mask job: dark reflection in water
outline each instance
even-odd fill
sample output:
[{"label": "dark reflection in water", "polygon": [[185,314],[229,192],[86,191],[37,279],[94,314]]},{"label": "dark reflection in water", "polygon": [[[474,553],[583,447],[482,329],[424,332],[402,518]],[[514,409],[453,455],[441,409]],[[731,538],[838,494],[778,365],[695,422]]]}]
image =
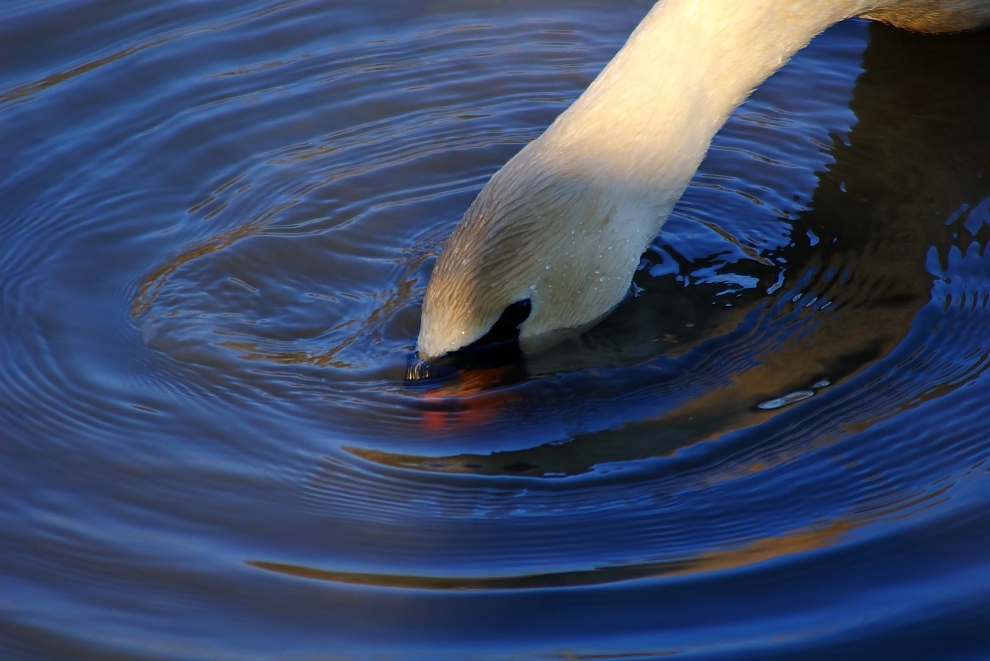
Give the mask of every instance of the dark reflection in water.
[{"label": "dark reflection in water", "polygon": [[[734,279],[751,279],[753,286],[738,292],[724,291],[724,285],[684,287],[684,271],[717,273],[725,255],[706,256],[699,260],[680,254],[661,237],[654,249],[663,259],[648,254],[636,282],[640,291],[605,322],[568,346],[530,360],[533,374],[548,374],[575,368],[627,366],[621,377],[624,385],[649,390],[650,399],[674,406],[660,416],[629,421],[611,418],[621,426],[530,449],[433,459],[357,451],[360,456],[403,465],[498,473],[568,474],[588,470],[600,462],[633,460],[671,453],[675,449],[765,421],[773,410],[807,398],[854,375],[888,355],[905,340],[920,309],[929,303],[934,278],[928,258],[946,265],[952,252],[965,253],[970,245],[982,254],[990,234],[986,225],[987,172],[973,164],[990,163],[990,136],[985,132],[987,88],[974,81],[990,81],[984,36],[920,38],[924,46],[913,47],[914,35],[878,28],[865,56],[865,73],[857,80],[850,105],[859,120],[843,141],[836,138],[832,150],[835,160],[822,175],[808,208],[794,218],[791,242],[760,257],[740,246],[749,262],[731,270]],[[987,355],[982,355],[968,367],[968,377],[931,391],[938,397],[980,375]],[[658,279],[648,274],[672,257],[677,270]],[[680,399],[677,392],[696,386],[703,371],[706,387]],[[727,309],[705,304],[729,294]],[[989,303],[976,290],[972,303],[982,309]],[[925,395],[903,405],[914,406],[931,398]],[[905,61],[906,48],[918,54]],[[973,208],[978,214],[976,222],[968,221]]]},{"label": "dark reflection in water", "polygon": [[924,37],[851,20],[818,38],[735,113],[636,276],[634,291],[613,315],[585,335],[538,356],[505,355],[417,382],[405,380],[426,282],[441,243],[486,179],[578,96],[649,7],[645,2],[284,3],[108,4],[67,2],[52,7],[17,1],[5,6],[0,24],[0,486],[0,657],[21,659],[406,658],[984,658],[990,654],[990,536],[986,369],[990,355],[989,35]]}]

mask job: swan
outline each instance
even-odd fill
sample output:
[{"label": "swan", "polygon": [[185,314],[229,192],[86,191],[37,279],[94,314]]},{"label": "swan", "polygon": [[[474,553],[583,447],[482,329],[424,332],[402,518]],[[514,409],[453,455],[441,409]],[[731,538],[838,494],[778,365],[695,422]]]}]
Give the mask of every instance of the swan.
[{"label": "swan", "polygon": [[528,300],[530,313],[518,327],[519,346],[525,353],[539,351],[591,326],[612,310],[626,294],[641,256],[658,232],[700,164],[713,138],[732,112],[759,85],[819,33],[839,21],[859,15],[916,31],[937,32],[969,30],[990,24],[990,0],[662,0],[655,5],[588,89],[538,138],[526,146],[489,180],[443,247],[430,279],[422,308],[417,353],[427,363],[482,339],[510,306]]}]

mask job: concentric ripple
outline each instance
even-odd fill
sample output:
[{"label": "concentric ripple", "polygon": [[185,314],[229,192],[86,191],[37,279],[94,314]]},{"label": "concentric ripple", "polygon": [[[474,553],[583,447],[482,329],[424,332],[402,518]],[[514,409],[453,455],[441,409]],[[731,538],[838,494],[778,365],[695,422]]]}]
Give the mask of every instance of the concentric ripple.
[{"label": "concentric ripple", "polygon": [[416,381],[405,379],[426,283],[442,243],[486,180],[582,92],[648,9],[649,2],[363,2],[80,3],[14,3],[0,22],[5,64],[0,75],[0,480],[5,496],[0,507],[0,657],[31,659],[555,658],[960,659],[990,655],[990,478],[987,394],[990,390],[990,124],[986,120],[990,41],[987,34],[926,37],[850,20],[821,35],[734,114],[663,231],[643,257],[627,300],[591,332],[542,354]]}]

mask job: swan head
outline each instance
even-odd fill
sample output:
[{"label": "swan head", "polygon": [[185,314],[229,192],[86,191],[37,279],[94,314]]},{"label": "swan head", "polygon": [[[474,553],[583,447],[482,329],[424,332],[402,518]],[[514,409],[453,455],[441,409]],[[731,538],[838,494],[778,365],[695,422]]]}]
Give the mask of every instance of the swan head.
[{"label": "swan head", "polygon": [[[536,351],[590,325],[608,313],[625,296],[641,254],[658,231],[700,163],[716,131],[750,91],[828,25],[876,4],[876,17],[915,27],[967,27],[987,20],[985,11],[974,9],[988,0],[918,0],[882,1],[853,0],[840,2],[798,3],[784,11],[784,2],[713,3],[727,11],[702,13],[697,2],[658,2],[594,83],[538,139],[528,145],[488,182],[451,236],[436,264],[423,304],[418,354],[427,363],[482,339],[511,305],[528,300],[531,314],[518,326],[519,347],[525,352]],[[951,14],[958,23],[939,22]],[[925,4],[940,10],[919,10]]]},{"label": "swan head", "polygon": [[528,300],[530,313],[518,327],[519,346],[525,352],[539,351],[594,324],[625,297],[642,252],[659,229],[658,210],[626,185],[593,174],[559,158],[542,158],[537,141],[522,151],[488,182],[451,236],[438,259],[425,295],[417,349],[421,360],[430,361],[467,346],[484,337],[511,305]]}]

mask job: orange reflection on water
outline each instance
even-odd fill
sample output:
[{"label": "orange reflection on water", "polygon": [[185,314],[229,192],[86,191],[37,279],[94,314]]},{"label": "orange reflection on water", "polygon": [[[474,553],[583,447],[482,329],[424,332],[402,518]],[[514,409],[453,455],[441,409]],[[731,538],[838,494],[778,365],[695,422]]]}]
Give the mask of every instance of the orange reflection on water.
[{"label": "orange reflection on water", "polygon": [[286,575],[349,584],[396,588],[435,590],[503,590],[595,585],[676,575],[732,570],[797,554],[815,551],[836,545],[855,530],[885,521],[900,519],[943,502],[954,483],[949,483],[929,492],[901,494],[888,500],[865,503],[859,510],[820,524],[804,527],[779,535],[759,538],[735,547],[717,549],[679,558],[556,572],[494,576],[437,576],[406,574],[389,574],[318,569],[299,565],[255,560],[245,561],[249,566]]},{"label": "orange reflection on water", "polygon": [[423,398],[432,406],[423,413],[422,424],[429,431],[441,431],[460,426],[474,426],[493,419],[510,403],[518,400],[521,396],[513,389],[495,387],[518,367],[512,365],[498,367],[460,371],[455,379],[427,392]]},{"label": "orange reflection on water", "polygon": [[836,520],[820,527],[796,531],[790,534],[760,539],[738,548],[713,551],[678,559],[562,572],[500,576],[435,576],[326,570],[291,564],[252,560],[245,561],[249,566],[291,576],[349,584],[396,588],[436,590],[507,590],[608,584],[623,581],[653,578],[662,576],[734,569],[789,555],[821,549],[836,544],[843,535],[865,523],[865,517]]}]

